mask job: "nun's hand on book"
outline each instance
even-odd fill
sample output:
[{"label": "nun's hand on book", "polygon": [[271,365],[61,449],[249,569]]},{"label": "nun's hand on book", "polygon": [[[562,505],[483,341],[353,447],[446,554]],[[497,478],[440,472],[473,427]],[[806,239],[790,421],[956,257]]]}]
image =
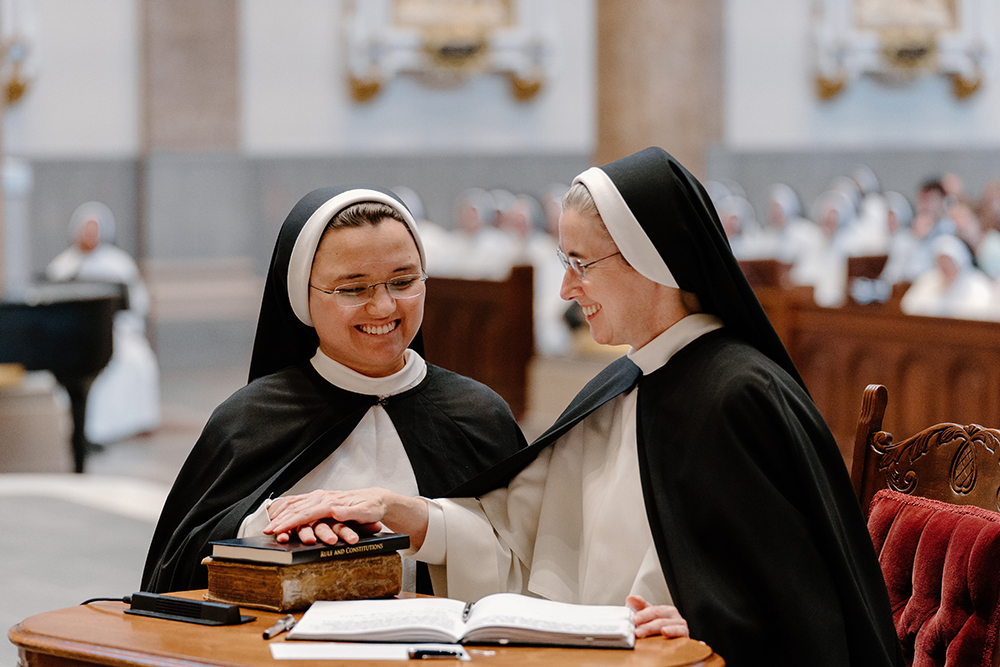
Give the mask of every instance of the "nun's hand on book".
[{"label": "nun's hand on book", "polygon": [[303,544],[314,544],[319,541],[332,545],[342,542],[353,544],[357,542],[362,535],[368,535],[376,533],[383,529],[382,524],[377,522],[368,524],[342,523],[328,519],[297,527],[285,532],[275,534],[276,540],[281,543],[288,542],[294,533]]},{"label": "nun's hand on book", "polygon": [[640,638],[661,634],[666,637],[689,637],[689,631],[687,623],[675,606],[667,605],[650,605],[642,596],[627,596],[626,605],[633,610],[633,622],[635,626],[635,637]]},{"label": "nun's hand on book", "polygon": [[[318,490],[302,495],[279,498],[267,508],[271,521],[264,529],[263,533],[277,535],[280,541],[285,541],[292,530],[297,530],[300,540],[316,538],[329,543],[334,536],[349,543],[357,542],[357,529],[367,530],[379,523],[395,532],[409,534],[412,548],[419,548],[423,541],[427,527],[427,502],[421,498],[412,498],[378,488],[348,491],[330,491]],[[319,521],[328,527],[319,526]]]},{"label": "nun's hand on book", "polygon": [[269,523],[264,529],[265,534],[283,535],[295,531],[304,543],[313,543],[319,539],[332,545],[341,540],[351,543],[357,542],[358,535],[353,525],[346,525],[349,521],[366,533],[374,526],[376,532],[381,528],[380,519],[385,515],[386,505],[383,499],[389,492],[384,489],[373,488],[343,492],[337,491],[316,490],[306,494],[283,497],[276,500],[268,507]]}]

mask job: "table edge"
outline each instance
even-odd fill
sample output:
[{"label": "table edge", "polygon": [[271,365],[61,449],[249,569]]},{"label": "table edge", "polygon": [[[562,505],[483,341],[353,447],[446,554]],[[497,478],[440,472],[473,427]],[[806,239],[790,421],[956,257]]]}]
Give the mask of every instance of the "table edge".
[{"label": "table edge", "polygon": [[151,667],[190,667],[208,665],[215,667],[244,667],[235,663],[223,661],[200,661],[180,659],[153,652],[139,652],[96,644],[56,638],[49,635],[38,635],[24,631],[20,622],[8,631],[8,640],[21,651],[51,656],[68,660],[79,661],[83,659],[88,662],[113,667],[134,667],[140,665]]}]

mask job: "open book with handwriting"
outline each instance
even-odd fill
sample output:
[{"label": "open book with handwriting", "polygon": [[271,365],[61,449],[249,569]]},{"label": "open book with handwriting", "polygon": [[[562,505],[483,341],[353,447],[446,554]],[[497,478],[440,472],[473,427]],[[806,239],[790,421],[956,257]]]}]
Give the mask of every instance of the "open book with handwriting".
[{"label": "open book with handwriting", "polygon": [[624,606],[599,606],[568,604],[513,594],[494,594],[483,598],[470,606],[460,601],[443,598],[423,598],[347,601],[316,601],[287,636],[291,640],[316,640],[402,642],[412,643],[425,642],[484,644],[519,644],[630,649],[634,647],[634,629],[631,610]]}]

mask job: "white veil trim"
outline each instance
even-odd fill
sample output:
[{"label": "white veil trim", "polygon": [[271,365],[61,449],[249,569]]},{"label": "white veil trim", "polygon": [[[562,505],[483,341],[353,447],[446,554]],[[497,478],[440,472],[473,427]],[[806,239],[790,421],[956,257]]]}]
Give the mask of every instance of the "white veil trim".
[{"label": "white veil trim", "polygon": [[618,248],[629,264],[645,277],[657,283],[674,288],[679,287],[671,272],[657,250],[644,231],[610,177],[598,167],[592,167],[582,173],[574,179],[574,183],[579,182],[586,186],[594,200],[603,221]]}]

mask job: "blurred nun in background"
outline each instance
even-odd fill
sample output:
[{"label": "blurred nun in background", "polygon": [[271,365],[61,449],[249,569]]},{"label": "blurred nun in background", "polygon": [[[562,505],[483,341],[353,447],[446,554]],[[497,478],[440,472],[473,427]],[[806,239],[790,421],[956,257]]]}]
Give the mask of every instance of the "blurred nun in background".
[{"label": "blurred nun in background", "polygon": [[915,249],[917,242],[913,235],[911,228],[913,220],[913,209],[905,196],[898,192],[891,191],[884,194],[887,206],[886,223],[890,238],[887,251],[888,259],[880,278],[890,285],[910,280],[906,275],[906,268]]},{"label": "blurred nun in background", "polygon": [[838,190],[831,190],[820,196],[813,207],[813,215],[822,233],[822,241],[804,250],[801,259],[793,268],[791,274],[792,281],[799,285],[811,285],[814,289],[814,300],[819,306],[836,307],[843,304],[846,294],[847,258],[849,254],[850,235],[855,218],[855,206],[848,195]]},{"label": "blurred nun in background", "polygon": [[901,308],[905,314],[968,319],[996,319],[993,304],[993,287],[989,278],[972,264],[972,256],[967,245],[955,236],[945,235],[934,239],[933,246],[936,267],[925,273],[911,286],[902,299]]},{"label": "blurred nun in background", "polygon": [[765,232],[770,256],[783,262],[794,265],[800,262],[809,249],[820,246],[823,242],[822,233],[816,224],[803,217],[800,200],[792,188],[785,184],[779,183],[773,185],[769,192],[766,215],[767,225]]},{"label": "blurred nun in background", "polygon": [[859,165],[852,172],[850,178],[855,183],[860,194],[860,199],[857,206],[857,220],[852,236],[852,254],[861,255],[882,254],[886,252],[890,236],[887,226],[887,201],[881,190],[878,179],[872,170],[864,165]]},{"label": "blurred nun in background", "polygon": [[92,443],[108,443],[154,429],[160,421],[159,388],[159,371],[155,356],[145,336],[145,320],[149,307],[149,297],[134,260],[128,253],[113,244],[115,236],[115,218],[108,206],[99,202],[88,202],[79,206],[72,215],[70,229],[72,245],[51,261],[46,270],[46,277],[54,282],[79,281],[114,283],[124,286],[127,304],[114,318],[113,357],[91,386],[86,408],[85,437]]},{"label": "blurred nun in background", "polygon": [[738,259],[758,259],[770,256],[767,251],[767,240],[761,232],[759,224],[756,219],[756,214],[748,200],[741,196],[730,195],[715,204],[720,220],[734,256]]}]

